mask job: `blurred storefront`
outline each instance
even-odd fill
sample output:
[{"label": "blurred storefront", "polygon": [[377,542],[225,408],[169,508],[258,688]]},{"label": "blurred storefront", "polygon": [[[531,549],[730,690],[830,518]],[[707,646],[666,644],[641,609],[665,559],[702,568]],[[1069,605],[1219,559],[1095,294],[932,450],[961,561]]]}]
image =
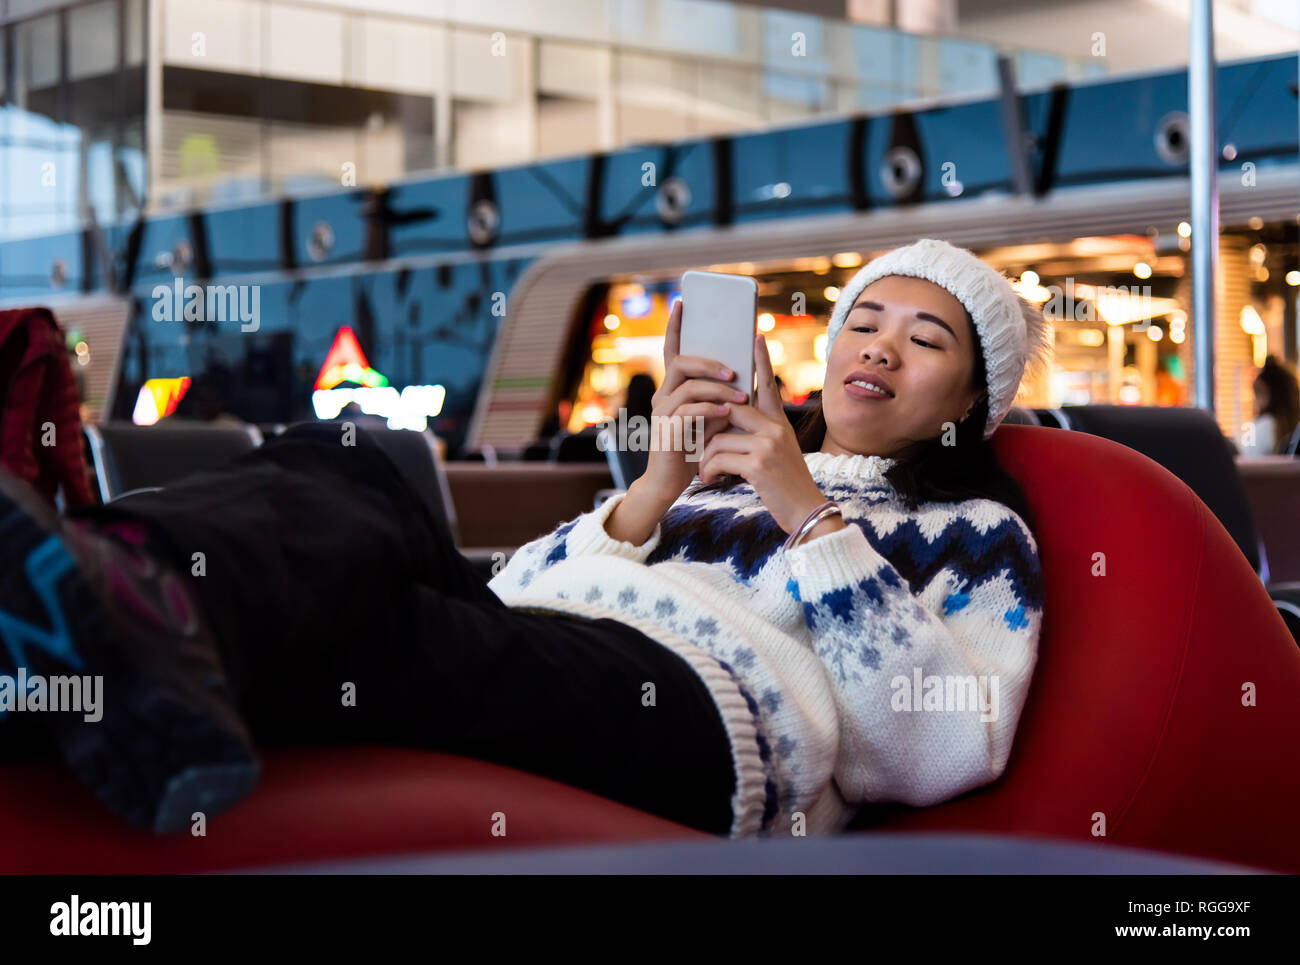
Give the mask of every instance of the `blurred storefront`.
[{"label": "blurred storefront", "polygon": [[[1069,242],[997,247],[978,252],[1011,279],[1022,295],[1039,305],[1052,323],[1055,350],[1050,375],[1024,383],[1016,404],[1033,408],[1055,408],[1077,404],[1189,405],[1194,377],[1190,304],[1190,226],[1183,224],[1148,234],[1077,238]],[[1300,248],[1296,224],[1255,222],[1223,229],[1216,329],[1216,408],[1222,430],[1237,439],[1253,416],[1251,384],[1268,351],[1282,355],[1296,342],[1296,306],[1300,285]],[[864,250],[785,262],[700,265],[700,269],[751,274],[759,281],[758,329],[765,335],[789,403],[803,403],[820,385],[825,368],[826,322],[840,287],[873,252]],[[591,352],[577,397],[567,404],[567,427],[571,432],[616,416],[629,379],[638,372],[648,373],[658,386],[663,380],[663,336],[672,300],[678,296],[677,277],[611,278],[608,293],[590,321]]]}]

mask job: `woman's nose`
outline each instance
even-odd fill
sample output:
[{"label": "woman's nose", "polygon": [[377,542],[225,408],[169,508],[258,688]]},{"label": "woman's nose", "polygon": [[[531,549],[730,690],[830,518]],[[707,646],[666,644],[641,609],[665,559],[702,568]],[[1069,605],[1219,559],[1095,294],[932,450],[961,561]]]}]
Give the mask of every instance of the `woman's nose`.
[{"label": "woman's nose", "polygon": [[892,360],[897,356],[888,336],[878,335],[866,348],[863,353],[863,361],[869,361],[882,362],[887,365],[892,364]]}]

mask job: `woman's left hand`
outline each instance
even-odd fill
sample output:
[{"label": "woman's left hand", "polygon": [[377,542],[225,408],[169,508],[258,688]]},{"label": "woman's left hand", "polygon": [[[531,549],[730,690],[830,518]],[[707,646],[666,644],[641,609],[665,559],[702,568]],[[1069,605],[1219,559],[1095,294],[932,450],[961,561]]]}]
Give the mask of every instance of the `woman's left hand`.
[{"label": "woman's left hand", "polygon": [[721,473],[736,473],[750,483],[777,523],[788,533],[798,527],[814,509],[826,500],[807,467],[794,430],[785,414],[764,337],[760,335],[755,338],[757,397],[755,404],[726,402],[731,423],[746,432],[717,432],[701,453],[698,472],[702,483],[709,483]]}]

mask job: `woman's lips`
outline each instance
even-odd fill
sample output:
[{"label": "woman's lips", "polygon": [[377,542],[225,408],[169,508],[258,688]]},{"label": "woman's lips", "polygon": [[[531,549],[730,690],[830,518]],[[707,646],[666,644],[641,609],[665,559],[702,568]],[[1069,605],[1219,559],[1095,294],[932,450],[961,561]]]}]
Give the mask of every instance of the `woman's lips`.
[{"label": "woman's lips", "polygon": [[850,383],[845,383],[845,392],[852,397],[865,400],[882,402],[889,401],[892,397],[878,393],[872,390]]}]

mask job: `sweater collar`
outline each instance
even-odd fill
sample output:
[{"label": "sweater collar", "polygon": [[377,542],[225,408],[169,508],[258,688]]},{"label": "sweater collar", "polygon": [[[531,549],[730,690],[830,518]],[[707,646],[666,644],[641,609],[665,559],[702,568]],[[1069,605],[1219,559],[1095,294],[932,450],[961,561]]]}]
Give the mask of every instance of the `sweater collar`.
[{"label": "sweater collar", "polygon": [[873,455],[847,454],[833,454],[819,451],[804,454],[806,464],[811,472],[860,480],[864,478],[885,481],[885,474],[898,463],[896,459]]}]

